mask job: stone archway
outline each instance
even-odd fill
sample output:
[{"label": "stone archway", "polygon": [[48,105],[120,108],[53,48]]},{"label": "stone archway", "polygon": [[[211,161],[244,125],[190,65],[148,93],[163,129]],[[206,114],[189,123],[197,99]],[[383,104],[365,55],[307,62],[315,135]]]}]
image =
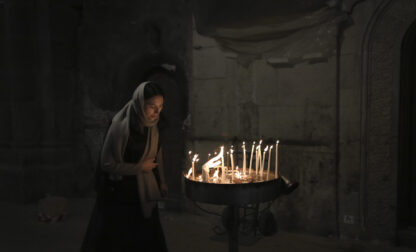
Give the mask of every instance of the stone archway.
[{"label": "stone archway", "polygon": [[398,164],[398,143],[400,72],[400,61],[402,41],[407,31],[416,18],[416,2],[412,0],[385,0],[380,3],[369,24],[362,47],[363,63],[363,84],[362,135],[362,153],[363,179],[365,186],[364,213],[365,221],[364,225],[370,237],[392,240],[396,239],[397,219],[397,186]]},{"label": "stone archway", "polygon": [[398,228],[404,230],[410,227],[416,227],[416,182],[416,157],[415,153],[416,141],[416,84],[415,86],[416,77],[416,20],[406,33],[402,46],[401,59],[400,102],[399,129],[399,158],[398,181]]}]

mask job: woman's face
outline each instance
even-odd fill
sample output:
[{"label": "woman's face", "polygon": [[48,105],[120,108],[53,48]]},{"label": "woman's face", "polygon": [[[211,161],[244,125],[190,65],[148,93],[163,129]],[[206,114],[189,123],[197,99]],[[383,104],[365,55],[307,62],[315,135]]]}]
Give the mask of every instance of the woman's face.
[{"label": "woman's face", "polygon": [[144,107],[144,116],[145,116],[147,120],[153,121],[159,118],[160,113],[163,108],[163,103],[164,101],[163,96],[159,95],[158,95],[145,100]]}]

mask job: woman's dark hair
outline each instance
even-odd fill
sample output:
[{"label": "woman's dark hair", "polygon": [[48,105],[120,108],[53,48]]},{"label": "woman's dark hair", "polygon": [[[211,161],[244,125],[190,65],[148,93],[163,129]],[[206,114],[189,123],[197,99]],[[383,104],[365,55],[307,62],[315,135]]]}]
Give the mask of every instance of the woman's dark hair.
[{"label": "woman's dark hair", "polygon": [[164,97],[164,93],[161,87],[155,82],[151,81],[152,82],[147,83],[144,89],[144,99],[146,100],[155,96],[162,95],[160,96]]}]

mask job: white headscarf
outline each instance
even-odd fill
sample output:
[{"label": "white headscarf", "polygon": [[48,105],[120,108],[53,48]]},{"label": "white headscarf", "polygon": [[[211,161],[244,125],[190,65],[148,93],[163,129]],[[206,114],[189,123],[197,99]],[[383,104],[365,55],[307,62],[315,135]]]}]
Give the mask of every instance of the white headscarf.
[{"label": "white headscarf", "polygon": [[[133,94],[132,99],[112,118],[112,124],[122,124],[121,130],[124,131],[119,136],[128,138],[123,140],[124,144],[120,158],[123,158],[126,144],[130,134],[129,130],[130,114],[132,107],[138,116],[140,127],[148,127],[147,140],[144,151],[138,163],[140,163],[149,158],[156,158],[158,150],[159,132],[157,125],[159,119],[151,121],[146,118],[144,114],[144,107],[145,103],[144,94],[144,88],[149,82],[142,82],[136,89]],[[161,200],[161,195],[159,187],[154,175],[153,172],[142,172],[140,169],[137,174],[138,189],[144,217],[150,217],[152,209],[156,206],[156,201]],[[128,123],[121,123],[126,122],[126,118]]]}]

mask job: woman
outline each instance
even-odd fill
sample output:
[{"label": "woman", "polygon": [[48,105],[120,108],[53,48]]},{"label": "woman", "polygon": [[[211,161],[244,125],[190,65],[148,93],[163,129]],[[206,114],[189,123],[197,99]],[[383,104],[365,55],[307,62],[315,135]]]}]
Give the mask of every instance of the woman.
[{"label": "woman", "polygon": [[166,195],[167,191],[163,170],[162,155],[159,138],[159,123],[160,113],[163,108],[164,96],[161,88],[154,82],[144,82],[139,85],[134,92],[132,98],[113,118],[105,139],[101,153],[100,168],[98,172],[97,202],[87,232],[81,251],[115,251],[167,251],[165,240],[158,214],[157,201]]}]

